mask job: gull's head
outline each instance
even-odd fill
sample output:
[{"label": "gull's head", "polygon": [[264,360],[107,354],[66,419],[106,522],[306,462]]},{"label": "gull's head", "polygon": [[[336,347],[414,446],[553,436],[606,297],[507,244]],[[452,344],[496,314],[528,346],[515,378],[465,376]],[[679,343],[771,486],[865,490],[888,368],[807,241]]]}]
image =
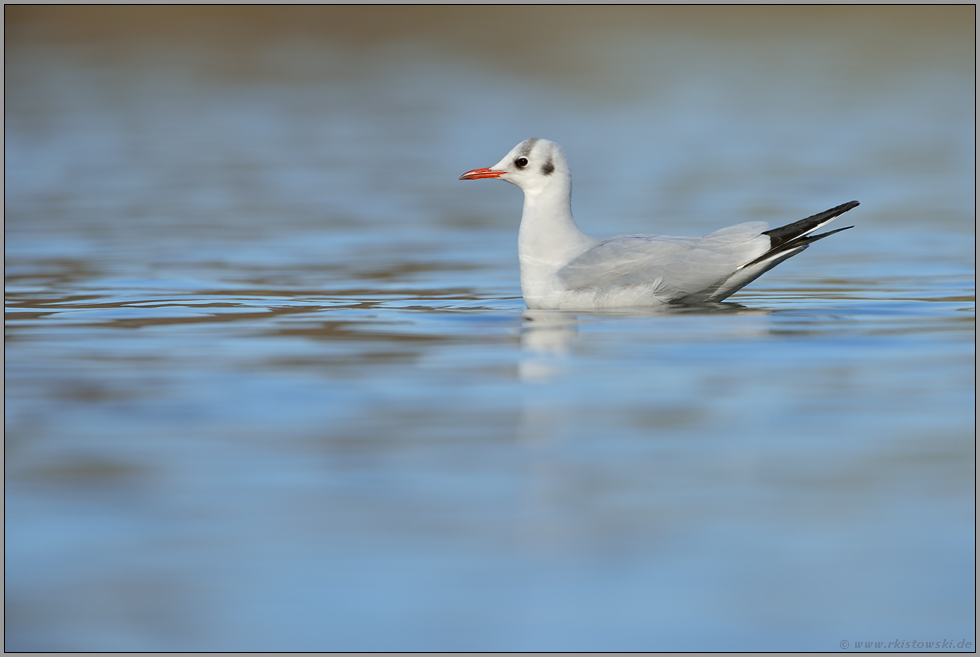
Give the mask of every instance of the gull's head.
[{"label": "gull's head", "polygon": [[471,170],[461,176],[459,180],[472,180],[484,178],[498,178],[516,185],[527,193],[541,191],[559,181],[567,185],[571,175],[564,155],[559,145],[546,139],[530,138],[517,145],[499,162],[491,167]]}]

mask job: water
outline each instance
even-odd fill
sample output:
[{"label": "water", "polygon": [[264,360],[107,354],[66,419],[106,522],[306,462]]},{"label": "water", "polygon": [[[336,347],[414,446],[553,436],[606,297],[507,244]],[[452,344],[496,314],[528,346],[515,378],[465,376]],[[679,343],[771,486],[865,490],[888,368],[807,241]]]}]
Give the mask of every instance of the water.
[{"label": "water", "polygon": [[[691,9],[547,10],[158,10],[50,9],[8,15],[5,73],[5,641],[9,650],[829,650],[845,641],[975,641],[975,95],[973,7],[899,8],[816,11]],[[493,181],[457,182],[462,171],[491,164],[530,135],[562,143],[575,175],[574,208],[582,229],[599,236],[641,232],[700,234],[740,221],[788,222],[854,198],[863,204],[836,223],[856,225],[777,268],[714,311],[534,312],[524,310],[515,259],[520,190]],[[534,30],[543,16],[560,22],[554,34]]]}]

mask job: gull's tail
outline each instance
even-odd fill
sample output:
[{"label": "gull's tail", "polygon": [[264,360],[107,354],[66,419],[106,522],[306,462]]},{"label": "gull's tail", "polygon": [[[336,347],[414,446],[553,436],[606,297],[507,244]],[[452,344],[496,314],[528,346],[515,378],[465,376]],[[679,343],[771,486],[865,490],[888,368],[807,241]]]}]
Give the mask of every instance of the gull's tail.
[{"label": "gull's tail", "polygon": [[849,210],[859,205],[859,201],[852,201],[790,224],[764,232],[770,238],[771,244],[770,249],[759,257],[743,266],[743,268],[772,260],[780,261],[803,250],[812,243],[836,233],[854,227],[850,226],[817,235],[810,234]]},{"label": "gull's tail", "polygon": [[715,289],[690,297],[698,302],[709,301],[721,301],[740,289],[780,263],[807,248],[811,243],[833,234],[854,227],[850,226],[817,235],[810,234],[845,212],[860,204],[856,201],[852,201],[785,226],[763,232],[770,240],[770,248],[760,256],[740,267],[726,280],[718,285]]}]

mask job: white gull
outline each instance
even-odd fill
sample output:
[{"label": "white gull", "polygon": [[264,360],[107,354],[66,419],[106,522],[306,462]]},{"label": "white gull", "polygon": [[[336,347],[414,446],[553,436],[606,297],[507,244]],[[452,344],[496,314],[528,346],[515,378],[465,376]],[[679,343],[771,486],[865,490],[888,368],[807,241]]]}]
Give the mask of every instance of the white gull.
[{"label": "white gull", "polygon": [[628,235],[599,240],[579,230],[571,213],[571,174],[563,152],[556,142],[534,138],[519,143],[496,165],[463,173],[459,180],[498,178],[521,187],[525,196],[519,235],[519,254],[522,294],[529,309],[570,309],[579,310],[660,305],[666,303],[692,304],[722,301],[781,262],[807,248],[812,243],[851,226],[816,235],[810,234],[858,204],[855,200],[771,231],[766,222],[747,222],[724,228],[699,238],[652,235]]}]

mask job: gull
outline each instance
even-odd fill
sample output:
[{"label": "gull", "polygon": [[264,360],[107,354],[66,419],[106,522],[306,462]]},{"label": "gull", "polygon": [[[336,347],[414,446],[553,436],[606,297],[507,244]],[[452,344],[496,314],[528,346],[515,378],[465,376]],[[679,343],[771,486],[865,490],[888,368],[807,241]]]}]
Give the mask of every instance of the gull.
[{"label": "gull", "polygon": [[747,222],[724,228],[701,237],[684,237],[653,235],[624,235],[601,240],[585,234],[577,226],[571,212],[571,174],[564,154],[558,143],[533,137],[518,144],[497,165],[465,172],[459,180],[495,178],[517,185],[525,193],[518,243],[522,295],[529,309],[585,310],[715,302],[723,300],[780,263],[806,249],[812,243],[853,226],[818,234],[812,233],[860,203],[854,200],[796,222],[770,230],[767,222]]}]

